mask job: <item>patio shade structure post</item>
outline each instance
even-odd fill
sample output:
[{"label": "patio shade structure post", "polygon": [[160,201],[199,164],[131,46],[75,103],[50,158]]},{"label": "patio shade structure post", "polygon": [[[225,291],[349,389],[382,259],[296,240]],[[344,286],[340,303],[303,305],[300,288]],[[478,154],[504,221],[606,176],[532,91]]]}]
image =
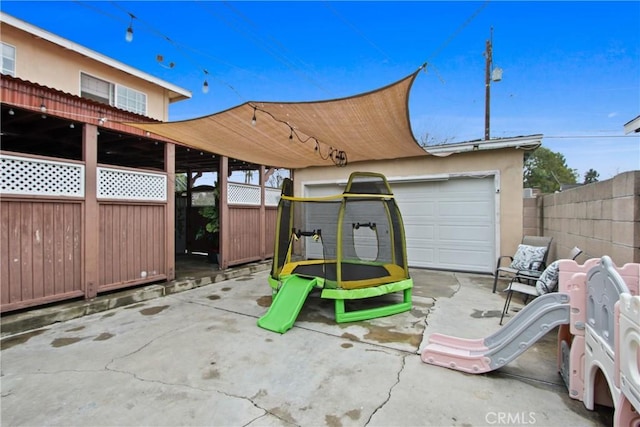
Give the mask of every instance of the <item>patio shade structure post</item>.
[{"label": "patio shade structure post", "polygon": [[266,207],[265,205],[266,201],[265,199],[266,195],[265,184],[265,169],[264,165],[260,165],[259,174],[260,196],[260,218],[259,222],[260,226],[260,254],[261,260],[264,260],[266,256]]},{"label": "patio shade structure post", "polygon": [[[165,170],[167,177],[167,201],[165,213],[166,230],[175,230],[175,144],[164,143]],[[167,280],[171,280],[175,279],[175,233],[167,232],[165,238],[165,246],[166,244],[165,256]]]},{"label": "patio shade structure post", "polygon": [[220,156],[219,163],[218,181],[219,197],[219,267],[221,269],[227,269],[229,265],[228,255],[230,251],[229,240],[229,228],[228,189],[228,176],[229,166],[228,157],[224,156]]},{"label": "patio shade structure post", "polygon": [[83,154],[85,165],[85,201],[84,226],[85,232],[83,244],[84,250],[85,299],[96,298],[99,284],[99,264],[100,250],[98,245],[100,232],[99,229],[99,207],[97,199],[97,168],[98,136],[97,126],[86,123],[83,124],[82,135]]}]

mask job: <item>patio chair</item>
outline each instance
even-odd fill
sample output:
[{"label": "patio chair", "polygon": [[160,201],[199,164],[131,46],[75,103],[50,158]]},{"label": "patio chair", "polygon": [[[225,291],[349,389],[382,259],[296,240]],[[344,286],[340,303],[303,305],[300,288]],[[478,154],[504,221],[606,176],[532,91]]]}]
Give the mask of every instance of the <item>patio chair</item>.
[{"label": "patio chair", "polygon": [[[558,286],[559,270],[559,260],[556,260],[547,267],[545,269],[537,279],[528,274],[516,274],[505,290],[507,293],[505,302],[499,324],[502,325],[503,319],[507,312],[512,299],[513,293],[516,292],[524,295],[524,303],[525,305],[532,299],[544,294],[556,291]],[[580,248],[576,246],[569,252],[570,259],[574,260],[583,252]]]},{"label": "patio chair", "polygon": [[[493,293],[496,293],[497,282],[499,278],[512,278],[518,275],[522,276],[529,275],[531,279],[539,277],[542,272],[546,267],[546,262],[553,237],[535,236],[524,236],[516,252],[513,256],[507,255],[501,255],[498,259],[494,276]],[[507,266],[502,266],[503,259],[510,259],[510,264]]]}]

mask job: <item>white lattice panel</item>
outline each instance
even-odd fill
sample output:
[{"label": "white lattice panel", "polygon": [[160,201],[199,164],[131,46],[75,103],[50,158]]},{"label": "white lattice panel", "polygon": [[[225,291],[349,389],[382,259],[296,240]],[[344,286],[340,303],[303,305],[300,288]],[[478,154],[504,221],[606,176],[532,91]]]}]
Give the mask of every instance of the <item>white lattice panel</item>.
[{"label": "white lattice panel", "polygon": [[167,200],[167,180],[166,175],[160,174],[98,167],[97,183],[97,198],[131,200],[156,201],[163,202]]},{"label": "white lattice panel", "polygon": [[281,193],[281,190],[276,188],[266,188],[265,191],[265,205],[268,206],[277,206],[279,202]]},{"label": "white lattice panel", "polygon": [[0,187],[0,194],[26,195],[59,196],[84,197],[84,165],[71,163],[34,159],[16,156],[0,155],[0,162],[1,180]]},{"label": "white lattice panel", "polygon": [[261,192],[260,187],[251,185],[232,183],[228,183],[227,188],[227,200],[229,204],[256,205],[260,205],[261,201]]}]

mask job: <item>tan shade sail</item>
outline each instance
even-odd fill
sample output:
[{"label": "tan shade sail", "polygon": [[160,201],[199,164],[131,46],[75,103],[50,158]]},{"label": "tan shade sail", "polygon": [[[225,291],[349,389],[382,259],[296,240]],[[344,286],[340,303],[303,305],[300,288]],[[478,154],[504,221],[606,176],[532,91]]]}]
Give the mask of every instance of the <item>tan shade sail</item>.
[{"label": "tan shade sail", "polygon": [[409,92],[419,70],[400,81],[374,91],[346,98],[325,101],[285,103],[273,102],[248,102],[222,112],[190,120],[164,123],[127,123],[132,126],[166,137],[186,146],[253,163],[269,166],[295,169],[313,166],[329,166],[343,161],[340,151],[344,152],[349,163],[370,160],[378,160],[420,156],[428,154],[419,146],[412,133],[408,111]]}]

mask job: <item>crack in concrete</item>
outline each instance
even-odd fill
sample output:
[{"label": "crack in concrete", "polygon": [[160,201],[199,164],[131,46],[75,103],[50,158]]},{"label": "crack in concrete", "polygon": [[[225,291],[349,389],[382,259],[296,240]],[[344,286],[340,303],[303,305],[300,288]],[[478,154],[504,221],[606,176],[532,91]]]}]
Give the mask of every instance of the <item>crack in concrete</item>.
[{"label": "crack in concrete", "polygon": [[270,415],[274,417],[287,424],[292,425],[297,427],[301,427],[301,425],[293,423],[289,420],[283,418],[267,409],[262,407],[257,403],[250,397],[238,396],[231,394],[223,392],[217,391],[220,393],[225,395],[229,397],[241,399],[249,401],[254,407],[260,410],[264,411],[264,414],[254,418],[247,423],[242,426],[245,427],[251,425],[253,422],[265,417],[265,416]]},{"label": "crack in concrete", "polygon": [[[430,298],[434,301],[432,305],[428,310],[425,316],[425,325],[429,327],[428,318],[428,317],[436,307],[439,298],[433,297]],[[456,285],[453,291],[453,296],[452,294],[451,298],[457,294],[461,289],[462,285],[460,281],[456,272],[453,272],[452,275],[456,282]],[[426,332],[426,327],[425,330],[423,333]],[[419,354],[419,349],[418,352]]]},{"label": "crack in concrete", "polygon": [[396,381],[389,389],[387,397],[371,414],[363,425],[368,426],[375,414],[387,404],[391,398],[392,393],[394,388],[400,383],[400,377],[406,366],[406,358],[410,355],[406,354],[402,356],[402,363],[400,368],[397,373],[396,377]]},{"label": "crack in concrete", "polygon": [[[272,412],[267,409],[262,407],[251,398],[237,395],[213,388],[203,388],[194,386],[189,384],[179,383],[172,383],[155,379],[142,378],[134,372],[114,368],[109,366],[117,360],[122,360],[138,353],[152,344],[157,340],[162,338],[168,335],[179,331],[186,328],[175,328],[164,333],[150,340],[135,350],[123,355],[115,357],[108,362],[104,368],[105,371],[117,373],[129,376],[141,382],[159,384],[170,387],[181,387],[200,392],[214,392],[231,398],[245,400],[255,407],[265,413],[249,421],[244,425],[249,425],[255,421],[267,415],[273,416],[286,423],[299,427],[299,425],[291,423],[290,420],[285,419]],[[92,370],[86,372],[101,372],[101,371]]]},{"label": "crack in concrete", "polygon": [[258,319],[260,316],[244,313],[232,310],[214,306],[209,304],[205,302],[188,300],[181,300],[181,302],[191,304],[197,305],[224,312],[238,315],[251,318]]}]

